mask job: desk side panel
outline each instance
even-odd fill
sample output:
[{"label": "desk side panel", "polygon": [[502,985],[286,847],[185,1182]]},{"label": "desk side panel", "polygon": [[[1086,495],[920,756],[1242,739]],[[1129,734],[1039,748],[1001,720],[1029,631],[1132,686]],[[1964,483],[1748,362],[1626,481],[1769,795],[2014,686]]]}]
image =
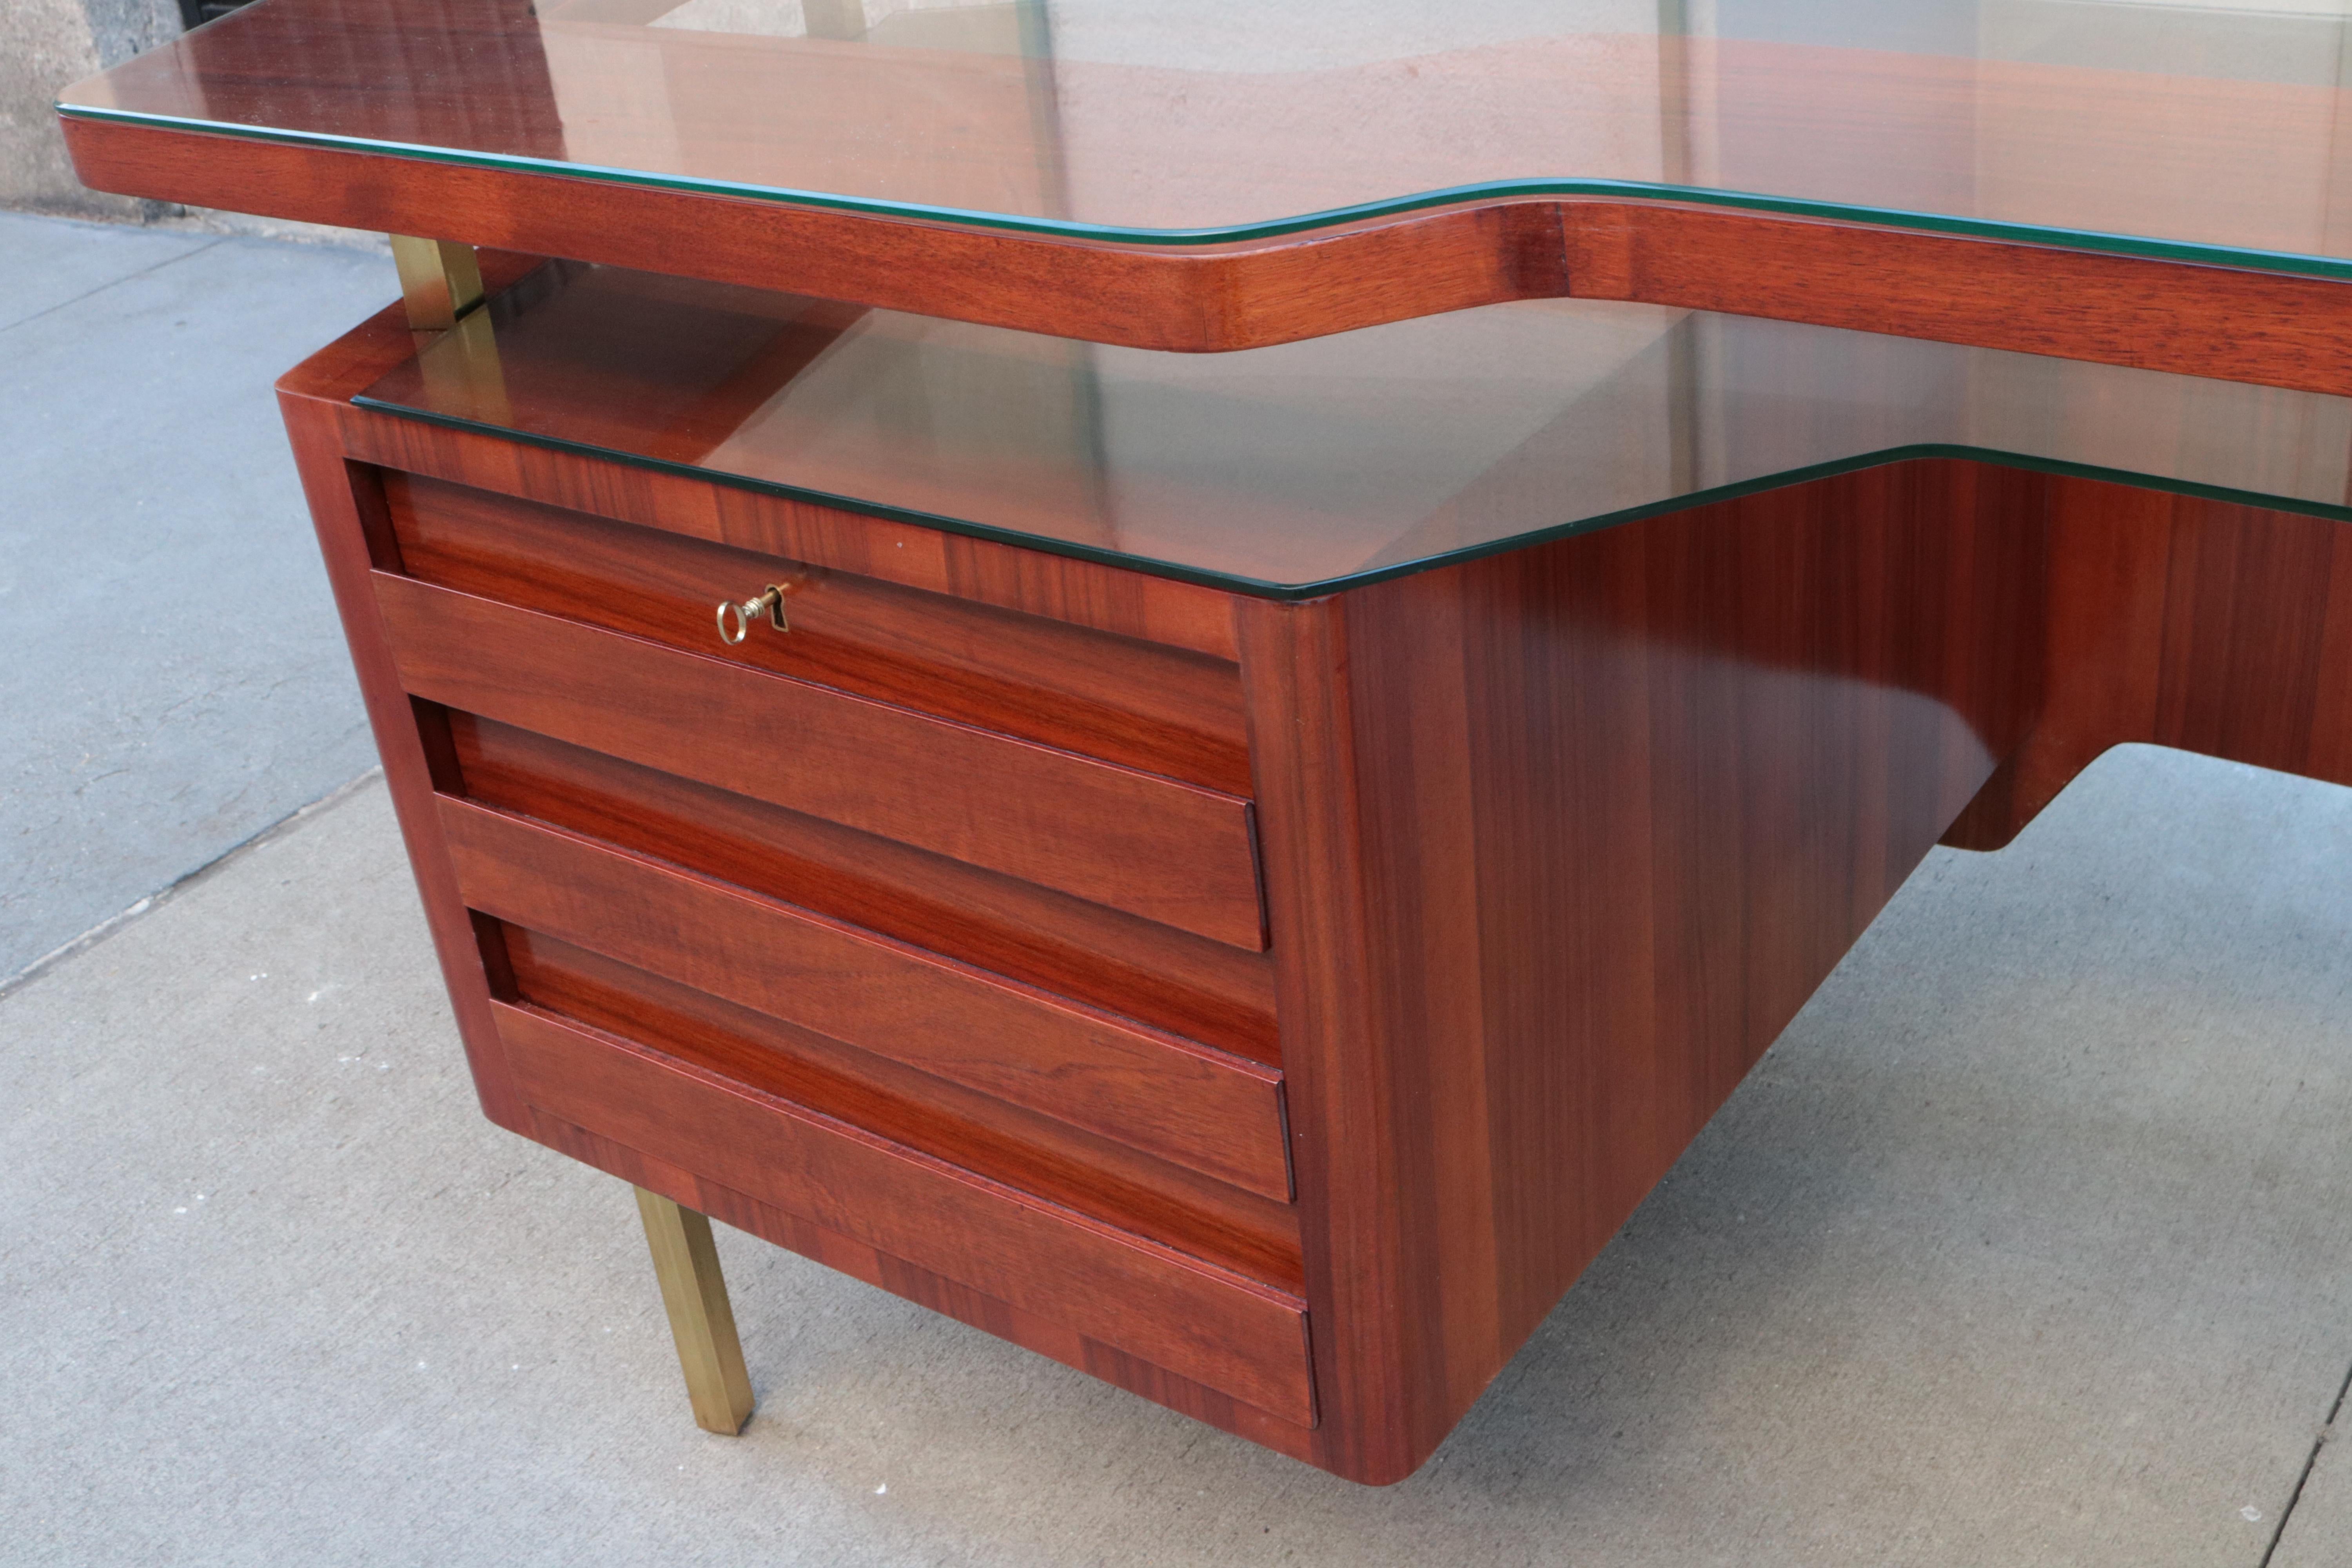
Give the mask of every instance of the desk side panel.
[{"label": "desk side panel", "polygon": [[1247,605],[1242,627],[1320,1403],[1318,1463],[1368,1483],[1400,1479],[1421,1463],[1655,1183],[2015,743],[2033,702],[2044,481],[1961,463],[1924,463],[1841,477],[1403,580],[1303,606]]},{"label": "desk side panel", "polygon": [[2036,721],[1945,839],[1957,847],[1988,850],[2006,844],[2090,763],[2116,743],[2153,743],[2338,784],[2352,784],[2352,526],[2334,520],[2080,479],[2051,480],[2050,561],[2046,579],[2043,698]]},{"label": "desk side panel", "polygon": [[[348,398],[416,351],[403,309],[394,304],[282,377],[278,389],[280,406],[363,699],[482,1107],[491,1121],[516,1131],[528,1131],[528,1116],[490,1013],[493,970],[504,963],[496,932],[477,928],[459,894],[433,802],[436,781],[451,775],[455,765],[442,719],[413,705],[404,688],[371,582],[374,568],[397,562],[397,548],[374,471],[348,460],[342,425]],[[486,283],[503,288],[540,265],[538,258],[490,254],[483,258]]]}]

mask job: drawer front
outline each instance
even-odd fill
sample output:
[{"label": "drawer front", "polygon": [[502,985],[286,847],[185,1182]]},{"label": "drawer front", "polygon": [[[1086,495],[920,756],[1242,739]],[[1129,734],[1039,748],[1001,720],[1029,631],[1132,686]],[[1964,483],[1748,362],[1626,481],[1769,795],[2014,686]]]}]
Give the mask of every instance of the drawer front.
[{"label": "drawer front", "polygon": [[[1235,663],[900,585],[422,478],[389,474],[384,493],[403,572],[422,581],[730,659],[1238,795],[1251,793],[1240,671]],[[731,648],[719,642],[713,610],[719,600],[741,601],[778,580],[792,584],[789,635],[763,626]]]},{"label": "drawer front", "polygon": [[465,802],[442,798],[438,806],[461,890],[468,907],[1055,1119],[1267,1197],[1290,1196],[1278,1071],[1188,1042],[719,882]]},{"label": "drawer front", "polygon": [[1254,1060],[1279,1066],[1271,954],[1251,952],[888,840],[467,714],[440,709],[449,722],[447,792],[711,877]]},{"label": "drawer front", "polygon": [[772,1097],[735,1086],[625,1041],[512,1004],[493,1004],[502,1041],[526,1101],[548,1114],[632,1149],[657,1151],[662,1160],[1090,1338],[1301,1426],[1315,1422],[1304,1302],[991,1183]]},{"label": "drawer front", "polygon": [[1068,1209],[1295,1296],[1305,1290],[1297,1206],[1258,1195],[1073,1126],[516,924],[486,919],[503,970],[501,994],[576,1025],[619,1037],[733,1084],[792,1103],[1054,1205]]},{"label": "drawer front", "polygon": [[1265,945],[1249,805],[1245,800],[652,642],[379,572],[373,582],[404,688],[415,696],[949,857],[1255,952]]},{"label": "drawer front", "polygon": [[617,521],[627,525],[856,574],[861,577],[1232,663],[1239,658],[1234,597],[1215,589],[801,500],[716,485],[707,477],[654,471],[529,446],[488,434],[444,428],[351,408],[341,395],[334,398],[337,432],[346,459],[373,467],[394,487],[404,479],[427,478],[484,494]]}]

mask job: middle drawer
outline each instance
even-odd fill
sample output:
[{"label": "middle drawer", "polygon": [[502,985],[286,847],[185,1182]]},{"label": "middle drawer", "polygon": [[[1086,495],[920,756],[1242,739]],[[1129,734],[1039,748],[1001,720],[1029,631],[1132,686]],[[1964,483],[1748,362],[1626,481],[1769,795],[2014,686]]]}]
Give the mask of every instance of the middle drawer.
[{"label": "middle drawer", "polygon": [[441,797],[438,806],[461,890],[467,906],[1035,1111],[1279,1202],[1291,1196],[1279,1072],[697,874],[463,800]]}]

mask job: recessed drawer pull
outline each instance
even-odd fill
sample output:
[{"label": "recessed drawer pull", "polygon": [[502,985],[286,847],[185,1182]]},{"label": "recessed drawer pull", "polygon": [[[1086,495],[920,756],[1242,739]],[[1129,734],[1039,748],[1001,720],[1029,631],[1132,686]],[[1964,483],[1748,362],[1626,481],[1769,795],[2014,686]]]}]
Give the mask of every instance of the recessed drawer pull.
[{"label": "recessed drawer pull", "polygon": [[[755,622],[763,616],[777,632],[789,632],[790,628],[783,605],[783,598],[799,586],[798,582],[782,584],[769,584],[759,595],[740,603],[722,602],[717,606],[716,618],[719,636],[725,644],[731,646],[744,642]],[[734,623],[730,631],[730,616]]]}]

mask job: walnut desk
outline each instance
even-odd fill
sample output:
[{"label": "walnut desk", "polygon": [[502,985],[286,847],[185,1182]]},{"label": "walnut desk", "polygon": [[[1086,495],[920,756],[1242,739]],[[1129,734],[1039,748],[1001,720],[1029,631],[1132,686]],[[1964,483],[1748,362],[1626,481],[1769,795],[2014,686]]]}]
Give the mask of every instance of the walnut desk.
[{"label": "walnut desk", "polygon": [[2106,746],[2140,740],[2352,783],[2352,180],[2336,20],[2032,1],[1892,8],[1878,38],[1749,36],[1643,1],[1612,32],[1549,33],[1477,7],[1280,7],[1244,37],[1158,4],[864,0],[268,0],[67,93],[60,110],[82,175],[106,190],[393,232],[406,298],[287,376],[282,402],[483,1106],[493,1121],[636,1184],[698,1419],[732,1432],[751,1403],[704,1216],[710,1215],[1230,1431],[1366,1483],[1402,1478],[1428,1456],[1933,845],[1999,846]]}]

